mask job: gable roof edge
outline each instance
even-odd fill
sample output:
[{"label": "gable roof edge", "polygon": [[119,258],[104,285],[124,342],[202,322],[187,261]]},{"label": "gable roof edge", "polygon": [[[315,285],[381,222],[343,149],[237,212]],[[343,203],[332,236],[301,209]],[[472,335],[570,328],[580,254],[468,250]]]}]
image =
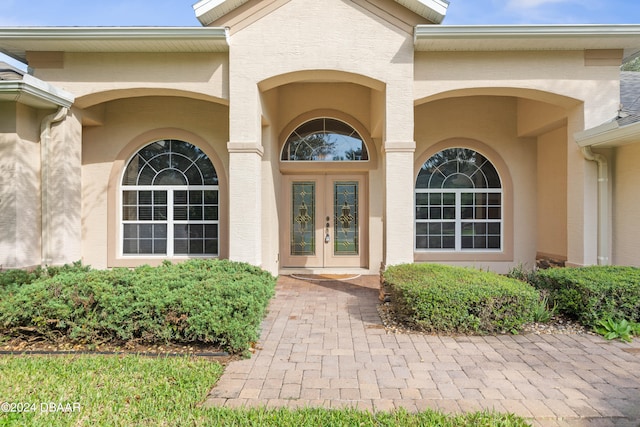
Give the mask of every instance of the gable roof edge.
[{"label": "gable roof edge", "polygon": [[[203,26],[207,26],[211,24],[221,17],[248,2],[250,0],[200,0],[192,6],[197,18]],[[440,23],[444,20],[449,4],[449,0],[394,0],[408,9],[436,24]]]}]

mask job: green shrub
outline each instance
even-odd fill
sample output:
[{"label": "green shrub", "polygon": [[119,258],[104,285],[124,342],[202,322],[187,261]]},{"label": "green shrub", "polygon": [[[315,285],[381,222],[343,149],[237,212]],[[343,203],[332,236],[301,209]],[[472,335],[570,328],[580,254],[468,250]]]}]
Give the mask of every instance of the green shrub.
[{"label": "green shrub", "polygon": [[600,327],[600,321],[606,319],[626,320],[633,322],[640,322],[640,268],[613,266],[595,266],[576,268],[560,268],[537,271],[536,287],[548,290],[550,299],[557,305],[559,311],[575,318],[586,326],[595,327]]},{"label": "green shrub", "polygon": [[174,265],[168,263],[156,268],[145,266],[131,270],[125,269],[59,272],[53,277],[40,279],[5,293],[0,301],[0,327],[9,333],[20,327],[29,327],[46,336],[63,334],[74,340],[85,342],[96,342],[137,340],[143,342],[198,342],[215,344],[233,352],[245,351],[258,338],[259,328],[268,302],[274,293],[275,278],[266,272],[247,264],[213,260],[192,260]]},{"label": "green shrub", "polygon": [[40,267],[32,271],[18,269],[14,269],[4,270],[0,271],[0,291],[9,287],[19,286],[25,284],[31,283],[41,277],[43,271]]},{"label": "green shrub", "polygon": [[77,261],[72,264],[66,264],[62,266],[48,266],[44,268],[39,266],[32,270],[16,269],[0,270],[0,290],[31,283],[34,281],[44,277],[53,277],[58,274],[68,272],[85,272],[90,270],[90,266],[83,266],[81,261]]},{"label": "green shrub", "polygon": [[384,280],[389,289],[392,305],[397,314],[405,320],[421,329],[429,332],[460,333],[476,333],[480,334],[510,332],[515,333],[521,329],[524,324],[532,321],[533,312],[540,294],[529,284],[493,273],[471,269],[432,264],[407,264],[388,268],[384,274]]}]

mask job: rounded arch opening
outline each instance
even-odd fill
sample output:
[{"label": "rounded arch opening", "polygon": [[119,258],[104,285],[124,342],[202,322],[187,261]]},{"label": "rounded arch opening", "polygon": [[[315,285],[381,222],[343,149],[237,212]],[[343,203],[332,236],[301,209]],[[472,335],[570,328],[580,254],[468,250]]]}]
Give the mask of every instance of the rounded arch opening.
[{"label": "rounded arch opening", "polygon": [[128,88],[107,90],[86,94],[81,96],[76,99],[75,104],[78,108],[89,108],[101,104],[121,99],[132,98],[162,96],[177,97],[205,101],[228,106],[228,100],[223,98],[196,92],[179,89],[167,88],[150,88],[141,87],[137,88]]},{"label": "rounded arch opening", "polygon": [[513,259],[513,191],[511,175],[505,162],[495,150],[480,141],[463,138],[452,138],[435,144],[417,156],[415,165],[414,196],[414,255],[417,261],[508,261]]},{"label": "rounded arch opening", "polygon": [[258,83],[260,90],[264,92],[274,88],[292,83],[305,82],[341,82],[352,83],[380,91],[384,91],[385,87],[385,83],[379,80],[360,74],[337,70],[329,70],[317,69],[315,70],[305,70],[295,71],[274,76],[265,79]]},{"label": "rounded arch opening", "polygon": [[517,87],[507,87],[498,86],[494,87],[473,87],[453,89],[427,95],[422,97],[418,97],[415,102],[416,106],[443,99],[452,98],[458,98],[472,96],[504,96],[527,99],[535,101],[543,102],[563,108],[571,108],[579,105],[582,101],[572,97],[565,95],[538,89],[523,88]]},{"label": "rounded arch opening", "polygon": [[285,141],[281,151],[280,161],[368,161],[368,149],[364,139],[357,130],[347,123],[338,119],[327,117],[318,117],[302,123],[292,131]]},{"label": "rounded arch opening", "polygon": [[164,259],[184,259],[194,257],[226,257],[228,252],[228,238],[226,205],[228,196],[224,167],[216,153],[204,139],[192,133],[180,129],[166,128],[147,132],[135,138],[121,150],[113,164],[108,187],[108,267],[132,267],[143,263],[158,264]]},{"label": "rounded arch opening", "polygon": [[[347,168],[354,171],[371,169],[377,160],[375,146],[367,128],[355,118],[339,110],[325,109],[320,109],[303,113],[288,123],[283,129],[279,137],[280,144],[279,151],[280,171],[285,172],[292,172],[320,170],[339,171]],[[297,158],[295,151],[296,147],[303,151],[308,158]],[[293,153],[287,151],[293,147]],[[304,136],[311,136],[308,140]]]}]

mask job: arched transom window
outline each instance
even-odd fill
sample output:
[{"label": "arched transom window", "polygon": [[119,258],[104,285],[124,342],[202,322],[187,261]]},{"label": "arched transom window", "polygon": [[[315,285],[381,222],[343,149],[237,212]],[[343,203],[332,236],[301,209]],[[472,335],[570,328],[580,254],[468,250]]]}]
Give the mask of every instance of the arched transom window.
[{"label": "arched transom window", "polygon": [[417,177],[415,193],[415,247],[416,251],[433,250],[458,251],[498,251],[502,249],[503,224],[503,205],[501,180],[493,164],[479,152],[465,148],[450,148],[437,153],[423,164]]},{"label": "arched transom window", "polygon": [[304,123],[291,133],[284,144],[281,160],[286,161],[364,161],[368,160],[368,153],[366,145],[359,133],[349,124],[333,118],[317,118]]},{"label": "arched transom window", "polygon": [[128,163],[122,180],[121,205],[122,210],[121,233],[122,255],[187,256],[217,256],[219,252],[219,211],[218,180],[216,172],[211,161],[201,149],[187,142],[176,140],[161,140],[148,145],[138,151]]}]

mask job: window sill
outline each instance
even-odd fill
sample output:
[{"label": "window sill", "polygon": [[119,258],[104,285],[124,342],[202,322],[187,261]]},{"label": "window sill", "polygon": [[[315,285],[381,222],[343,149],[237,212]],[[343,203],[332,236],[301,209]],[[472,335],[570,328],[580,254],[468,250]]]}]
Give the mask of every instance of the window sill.
[{"label": "window sill", "polygon": [[192,259],[218,259],[220,256],[206,256],[176,256],[172,257],[160,256],[135,256],[119,257],[109,260],[108,267],[113,268],[121,267],[128,268],[134,268],[142,265],[157,266],[161,265],[165,261],[176,262],[180,262]]},{"label": "window sill", "polygon": [[439,251],[414,251],[414,261],[419,262],[475,262],[479,261],[488,262],[494,261],[507,262],[513,261],[513,254],[503,251],[473,251],[467,252]]}]

